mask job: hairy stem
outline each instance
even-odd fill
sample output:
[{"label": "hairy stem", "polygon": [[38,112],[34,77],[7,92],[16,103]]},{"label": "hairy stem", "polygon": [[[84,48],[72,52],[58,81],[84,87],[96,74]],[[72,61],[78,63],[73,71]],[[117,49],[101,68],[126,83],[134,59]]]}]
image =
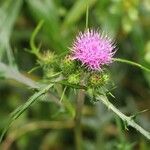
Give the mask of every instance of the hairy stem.
[{"label": "hairy stem", "polygon": [[78,93],[78,95],[76,103],[76,109],[75,124],[75,128],[74,130],[75,134],[75,138],[76,150],[82,150],[82,135],[81,126],[81,122],[82,108],[83,108],[85,95],[84,91],[80,89]]},{"label": "hairy stem", "polygon": [[145,130],[140,126],[130,117],[125,115],[121,112],[120,113],[120,109],[119,111],[113,104],[109,102],[106,96],[102,95],[100,96],[98,96],[97,99],[101,101],[102,101],[102,103],[108,107],[110,109],[117,115],[128,125],[134,128],[138,131],[148,139],[150,140],[150,132],[149,132]]}]

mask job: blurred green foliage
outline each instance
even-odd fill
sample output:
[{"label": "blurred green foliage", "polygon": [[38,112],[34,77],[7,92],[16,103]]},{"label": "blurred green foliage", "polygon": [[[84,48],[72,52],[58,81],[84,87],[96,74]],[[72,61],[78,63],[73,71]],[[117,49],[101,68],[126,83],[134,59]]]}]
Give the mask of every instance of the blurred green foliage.
[{"label": "blurred green foliage", "polygon": [[[1,0],[0,3],[0,88],[0,131],[5,125],[8,114],[21,104],[25,103],[29,96],[34,92],[25,86],[13,80],[8,79],[14,73],[11,69],[18,71],[17,67],[22,73],[34,80],[42,79],[43,73],[41,67],[28,75],[28,71],[37,66],[36,57],[30,52],[30,40],[32,33],[39,21],[44,21],[41,31],[36,35],[36,44],[42,52],[49,50],[55,54],[62,54],[68,51],[75,36],[79,31],[85,29],[85,21],[86,5],[88,2],[89,8],[89,27],[99,29],[108,33],[115,40],[118,50],[116,56],[132,60],[150,68],[150,4],[149,0],[61,0]],[[52,101],[46,96],[39,99],[39,102],[30,107],[14,124],[7,134],[1,145],[1,149],[31,150],[35,149],[46,150],[71,150],[75,149],[73,131],[73,125],[71,121],[71,116],[69,112],[74,113],[72,107],[75,97],[75,93],[66,90],[63,103],[69,109],[67,110],[59,104],[53,102],[55,98],[51,97]],[[86,97],[86,103],[83,110],[83,133],[85,150],[130,150],[134,149],[139,150],[148,150],[150,145],[146,139],[132,129],[128,131],[124,130],[123,124],[117,119],[99,103],[95,105],[90,103],[90,99]],[[112,99],[112,102],[122,110],[128,114],[135,114],[139,111],[145,109],[149,109],[150,105],[150,74],[130,66],[123,64],[118,64],[114,63],[111,68],[111,73],[112,79],[117,87],[113,92],[117,100]],[[138,122],[146,129],[150,131],[149,121],[150,112],[147,112],[137,117]],[[51,91],[54,93],[59,92],[58,99],[60,99],[63,92],[63,87],[56,85],[56,91]],[[6,63],[10,68],[6,68],[1,64]],[[10,78],[17,80],[14,76]],[[71,101],[72,105],[67,100]]]}]

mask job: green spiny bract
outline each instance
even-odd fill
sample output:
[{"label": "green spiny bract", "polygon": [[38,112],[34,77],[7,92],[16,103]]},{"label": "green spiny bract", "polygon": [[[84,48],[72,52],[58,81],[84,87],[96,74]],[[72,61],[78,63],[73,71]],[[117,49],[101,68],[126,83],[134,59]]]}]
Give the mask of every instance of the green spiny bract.
[{"label": "green spiny bract", "polygon": [[40,60],[39,61],[44,65],[52,64],[55,63],[56,56],[54,55],[55,54],[49,51],[48,51],[44,52],[44,53],[40,55]]},{"label": "green spiny bract", "polygon": [[80,82],[80,73],[74,73],[68,76],[68,82],[72,84],[79,84]]},{"label": "green spiny bract", "polygon": [[90,87],[97,88],[103,86],[108,82],[109,78],[110,77],[106,74],[100,73],[92,73],[90,77],[89,76],[88,85]]},{"label": "green spiny bract", "polygon": [[54,76],[58,71],[58,65],[57,54],[56,56],[53,52],[47,51],[43,52],[45,53],[39,55],[39,59],[38,62],[42,68],[43,69],[44,77],[46,78],[50,78],[54,77]]},{"label": "green spiny bract", "polygon": [[61,62],[61,67],[60,65],[63,74],[66,76],[67,76],[72,73],[75,72],[76,68],[76,64],[71,58],[68,54],[66,57],[65,55],[65,57]]}]

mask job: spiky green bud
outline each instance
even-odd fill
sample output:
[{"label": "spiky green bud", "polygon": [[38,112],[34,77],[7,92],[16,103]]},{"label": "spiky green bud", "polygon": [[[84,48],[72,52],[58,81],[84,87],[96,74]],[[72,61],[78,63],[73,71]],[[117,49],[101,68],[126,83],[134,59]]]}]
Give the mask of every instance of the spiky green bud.
[{"label": "spiky green bud", "polygon": [[54,63],[55,59],[55,57],[54,53],[50,52],[51,51],[46,51],[45,53],[44,51],[44,55],[43,53],[40,58],[42,60],[39,60],[43,62],[41,63],[45,65]]},{"label": "spiky green bud", "polygon": [[64,75],[68,75],[74,72],[76,68],[76,65],[74,61],[73,61],[69,55],[67,55],[61,62],[61,69]]},{"label": "spiky green bud", "polygon": [[88,81],[88,85],[91,87],[99,87],[104,85],[108,82],[109,78],[110,77],[106,74],[98,73],[95,73],[91,74],[91,75]]},{"label": "spiky green bud", "polygon": [[72,84],[79,84],[80,82],[80,74],[79,73],[75,73],[68,76],[68,82]]}]

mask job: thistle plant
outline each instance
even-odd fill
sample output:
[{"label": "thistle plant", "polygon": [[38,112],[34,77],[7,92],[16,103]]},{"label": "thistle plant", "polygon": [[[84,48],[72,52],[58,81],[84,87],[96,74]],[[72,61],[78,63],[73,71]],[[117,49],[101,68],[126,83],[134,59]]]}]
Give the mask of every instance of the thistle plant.
[{"label": "thistle plant", "polygon": [[[101,31],[91,28],[86,27],[86,28],[83,32],[79,32],[72,43],[72,45],[67,52],[67,53],[59,55],[53,53],[48,50],[43,53],[35,46],[34,40],[36,35],[43,24],[43,21],[41,21],[35,30],[31,38],[30,43],[31,47],[31,51],[37,58],[37,65],[43,69],[43,79],[38,82],[33,81],[24,76],[18,71],[14,70],[3,64],[0,64],[0,67],[5,73],[8,78],[11,78],[10,74],[15,76],[12,78],[23,83],[36,90],[35,94],[29,98],[27,102],[21,106],[16,109],[11,115],[9,119],[8,124],[4,130],[1,136],[1,140],[8,129],[13,122],[32,104],[39,98],[46,94],[51,94],[51,88],[58,92],[59,101],[57,97],[57,103],[64,106],[65,109],[71,113],[70,117],[73,121],[74,125],[75,136],[76,146],[77,150],[82,150],[82,135],[81,126],[82,124],[81,119],[83,104],[84,106],[85,95],[88,95],[92,99],[94,96],[94,100],[90,101],[94,103],[97,102],[101,102],[118,116],[122,119],[126,127],[131,126],[141,133],[144,136],[150,140],[150,133],[137,124],[134,120],[134,116],[126,116],[111,103],[108,99],[108,94],[112,95],[109,88],[113,85],[110,75],[109,70],[110,66],[114,61],[126,63],[140,68],[150,72],[148,68],[144,67],[141,65],[131,61],[118,58],[115,58],[116,48],[116,44],[114,44],[114,40],[109,37],[108,35]],[[76,103],[75,105],[68,101],[69,100],[65,97],[65,93],[68,88],[73,88],[76,92],[77,98],[75,99]],[[59,90],[54,86],[58,84],[65,89],[62,91]],[[88,10],[87,14],[86,25],[88,18]]]}]

